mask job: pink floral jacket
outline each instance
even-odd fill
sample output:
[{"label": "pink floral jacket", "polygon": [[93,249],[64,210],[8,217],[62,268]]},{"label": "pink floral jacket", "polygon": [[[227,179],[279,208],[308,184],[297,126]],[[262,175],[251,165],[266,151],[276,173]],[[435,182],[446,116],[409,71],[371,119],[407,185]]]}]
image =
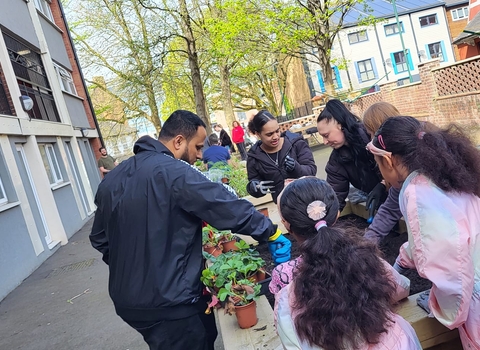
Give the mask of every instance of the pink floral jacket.
[{"label": "pink floral jacket", "polygon": [[430,280],[433,284],[430,295],[429,306],[433,315],[440,322],[450,329],[458,328],[464,349],[480,349],[480,198],[472,195],[450,192],[445,192],[439,188],[428,178],[417,172],[412,172],[405,181],[400,192],[400,208],[404,216],[408,230],[408,241],[401,248],[397,263],[404,268],[417,269],[419,275]]}]

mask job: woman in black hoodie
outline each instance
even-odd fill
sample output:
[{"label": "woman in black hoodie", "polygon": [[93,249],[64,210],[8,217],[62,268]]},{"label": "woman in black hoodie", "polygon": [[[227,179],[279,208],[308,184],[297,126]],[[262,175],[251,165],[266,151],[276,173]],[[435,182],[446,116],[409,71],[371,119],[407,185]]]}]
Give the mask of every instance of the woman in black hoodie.
[{"label": "woman in black hoodie", "polygon": [[313,155],[307,143],[302,136],[288,132],[281,134],[278,122],[268,111],[262,110],[252,118],[248,125],[249,131],[254,134],[259,140],[256,144],[252,146],[248,153],[247,162],[247,169],[249,182],[247,185],[247,190],[253,197],[262,197],[271,190],[273,200],[276,204],[277,195],[283,190],[285,180],[291,178],[299,178],[303,176],[316,176],[317,167],[316,167]]},{"label": "woman in black hoodie", "polygon": [[345,207],[350,185],[364,192],[369,193],[367,201],[367,207],[370,211],[370,217],[373,217],[373,213],[385,199],[387,195],[386,187],[382,182],[382,178],[372,155],[366,150],[366,146],[370,139],[363,125],[358,118],[347,109],[341,101],[333,99],[327,102],[326,106],[317,119],[317,128],[319,133],[323,138],[324,144],[334,148],[325,169],[327,176],[327,182],[333,187],[338,199],[341,211]]}]

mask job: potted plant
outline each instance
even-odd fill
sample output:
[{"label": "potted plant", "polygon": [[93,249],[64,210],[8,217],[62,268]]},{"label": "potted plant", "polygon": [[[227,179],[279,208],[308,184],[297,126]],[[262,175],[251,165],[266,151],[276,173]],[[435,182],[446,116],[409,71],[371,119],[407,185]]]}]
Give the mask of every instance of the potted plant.
[{"label": "potted plant", "polygon": [[257,324],[258,320],[256,312],[256,305],[255,301],[258,297],[260,292],[260,286],[246,279],[236,281],[235,278],[234,280],[226,284],[224,288],[221,288],[218,294],[218,298],[222,301],[226,301],[225,312],[231,315],[235,312],[240,329],[241,328],[249,328]]},{"label": "potted plant", "polygon": [[209,225],[208,225],[202,228],[202,240],[203,250],[207,253],[212,255],[215,257],[221,254],[222,252],[222,247],[219,247],[218,244],[217,236],[215,234],[214,228]]},{"label": "potted plant", "polygon": [[238,248],[236,245],[237,242],[235,237],[234,234],[229,231],[224,231],[220,233],[221,235],[220,242],[222,242],[223,250],[224,254],[225,253],[232,250],[236,251]]}]

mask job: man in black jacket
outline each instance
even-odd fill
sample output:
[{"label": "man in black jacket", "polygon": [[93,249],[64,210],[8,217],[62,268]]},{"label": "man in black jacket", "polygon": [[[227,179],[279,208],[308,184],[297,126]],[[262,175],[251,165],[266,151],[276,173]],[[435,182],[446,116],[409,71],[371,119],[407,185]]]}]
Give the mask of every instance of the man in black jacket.
[{"label": "man in black jacket", "polygon": [[206,303],[201,301],[202,289],[200,278],[202,267],[202,220],[217,228],[250,235],[260,241],[268,241],[271,246],[280,248],[288,244],[272,222],[257,211],[248,201],[239,199],[221,184],[212,182],[190,164],[201,158],[201,152],[206,134],[205,125],[197,115],[187,111],[175,111],[163,125],[158,141],[147,136],[138,140],[134,147],[135,156],[121,163],[100,183],[96,197],[97,210],[90,238],[92,245],[103,254],[103,259],[109,266],[109,292],[118,315],[130,325],[141,333],[151,349],[185,349],[200,350],[213,349],[216,331],[213,315],[205,316]]}]

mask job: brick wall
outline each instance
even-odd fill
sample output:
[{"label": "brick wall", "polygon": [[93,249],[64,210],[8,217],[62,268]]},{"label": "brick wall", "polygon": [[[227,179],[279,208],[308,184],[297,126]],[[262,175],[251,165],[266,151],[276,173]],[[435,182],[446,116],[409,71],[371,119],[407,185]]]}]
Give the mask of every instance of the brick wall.
[{"label": "brick wall", "polygon": [[[83,98],[83,104],[90,127],[96,129],[94,118],[95,118],[88,102],[88,96],[83,84],[78,64],[75,58],[74,52],[68,36],[66,22],[62,16],[59,0],[52,1],[50,6],[54,19],[55,23],[63,32],[62,37],[70,63],[72,67],[72,76],[78,96]],[[97,159],[101,156],[98,150],[101,146],[100,138],[95,138],[93,139],[88,139],[95,153]],[[96,131],[100,133],[100,129]]]},{"label": "brick wall", "polygon": [[453,122],[466,126],[478,132],[478,124],[480,120],[480,85],[477,83],[480,69],[480,56],[471,59],[458,62],[452,65],[440,68],[438,59],[419,64],[420,77],[422,81],[398,87],[393,82],[380,86],[380,91],[360,97],[350,106],[353,113],[361,117],[366,109],[375,102],[383,101],[393,104],[404,115],[410,115],[433,123],[440,126],[445,126]]}]

